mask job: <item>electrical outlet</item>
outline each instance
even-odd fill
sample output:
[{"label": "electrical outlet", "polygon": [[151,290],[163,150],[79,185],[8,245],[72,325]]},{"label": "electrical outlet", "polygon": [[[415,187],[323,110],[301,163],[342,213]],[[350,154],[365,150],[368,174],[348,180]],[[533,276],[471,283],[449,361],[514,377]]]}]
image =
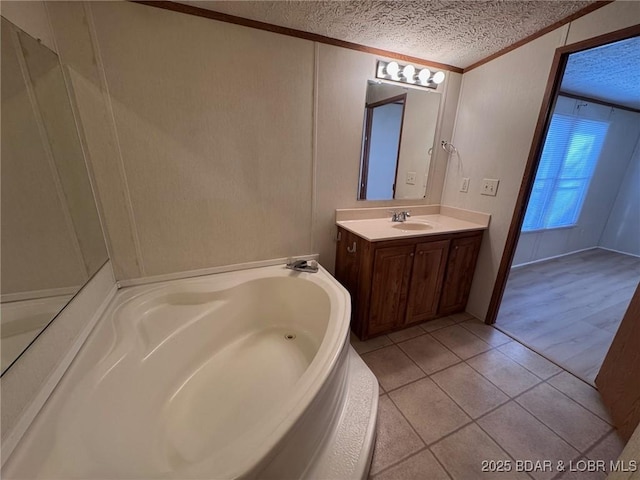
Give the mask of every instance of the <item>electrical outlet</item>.
[{"label": "electrical outlet", "polygon": [[467,177],[463,177],[461,182],[460,185],[460,192],[462,192],[467,193],[469,188],[469,183],[470,179]]},{"label": "electrical outlet", "polygon": [[499,183],[499,179],[488,179],[484,178],[481,189],[481,195],[496,196]]},{"label": "electrical outlet", "polygon": [[413,185],[417,184],[416,183],[416,178],[417,176],[416,172],[407,172],[406,177],[406,184]]}]

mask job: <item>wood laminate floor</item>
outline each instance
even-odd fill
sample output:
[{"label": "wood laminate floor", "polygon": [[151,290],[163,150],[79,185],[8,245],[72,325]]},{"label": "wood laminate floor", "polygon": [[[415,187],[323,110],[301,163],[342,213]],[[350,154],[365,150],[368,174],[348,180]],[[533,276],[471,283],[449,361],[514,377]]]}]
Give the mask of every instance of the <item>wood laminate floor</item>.
[{"label": "wood laminate floor", "polygon": [[495,326],[592,385],[637,285],[640,280],[640,258],[601,249],[594,249],[539,263],[512,269]]}]

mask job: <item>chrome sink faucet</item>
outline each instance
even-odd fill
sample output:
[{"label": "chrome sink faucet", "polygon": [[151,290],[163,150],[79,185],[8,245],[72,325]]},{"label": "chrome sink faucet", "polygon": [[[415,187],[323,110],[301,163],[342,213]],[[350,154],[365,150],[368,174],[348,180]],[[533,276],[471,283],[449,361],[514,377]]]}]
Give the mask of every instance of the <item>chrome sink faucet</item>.
[{"label": "chrome sink faucet", "polygon": [[411,215],[410,216],[410,211],[397,211],[393,210],[395,211],[391,211],[392,215],[391,220],[393,222],[405,222]]}]

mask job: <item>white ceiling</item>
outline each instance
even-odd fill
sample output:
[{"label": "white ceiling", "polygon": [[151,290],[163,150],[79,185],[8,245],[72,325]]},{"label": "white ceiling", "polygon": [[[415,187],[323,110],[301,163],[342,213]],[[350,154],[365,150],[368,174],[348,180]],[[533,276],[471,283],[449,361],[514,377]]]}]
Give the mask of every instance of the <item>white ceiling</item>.
[{"label": "white ceiling", "polygon": [[462,68],[467,67],[537,32],[591,4],[593,0],[575,1],[571,0],[553,1],[527,0],[407,0],[385,1],[360,0],[320,1],[307,0],[251,1],[226,1],[187,1],[179,2],[223,13],[317,34],[366,46],[390,51]]},{"label": "white ceiling", "polygon": [[570,55],[567,64],[561,87],[562,91],[607,101],[613,103],[630,107],[640,109],[640,36],[622,41]]}]

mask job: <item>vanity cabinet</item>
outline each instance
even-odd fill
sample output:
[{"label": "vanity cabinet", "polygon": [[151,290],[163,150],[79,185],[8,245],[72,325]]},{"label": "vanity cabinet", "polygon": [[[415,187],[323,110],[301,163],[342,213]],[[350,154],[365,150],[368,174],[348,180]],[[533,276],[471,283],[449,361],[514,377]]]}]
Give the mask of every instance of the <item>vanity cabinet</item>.
[{"label": "vanity cabinet", "polygon": [[352,295],[352,330],[362,340],[454,313],[463,311],[466,305],[482,238],[482,231],[475,231],[370,242],[339,226],[336,259],[336,277]]}]

